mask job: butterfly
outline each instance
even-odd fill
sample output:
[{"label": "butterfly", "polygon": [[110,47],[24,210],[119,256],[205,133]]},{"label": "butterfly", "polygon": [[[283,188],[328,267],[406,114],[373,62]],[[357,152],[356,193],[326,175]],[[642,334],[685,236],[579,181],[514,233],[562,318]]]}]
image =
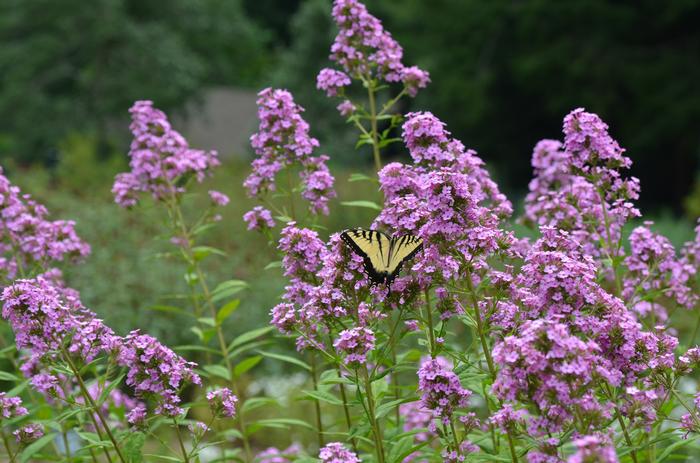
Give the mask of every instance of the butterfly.
[{"label": "butterfly", "polygon": [[340,234],[341,238],[354,252],[363,258],[366,273],[373,284],[385,283],[389,286],[399,273],[404,263],[414,257],[422,248],[422,238],[410,235],[397,236],[391,237],[379,231],[360,229],[350,229]]}]

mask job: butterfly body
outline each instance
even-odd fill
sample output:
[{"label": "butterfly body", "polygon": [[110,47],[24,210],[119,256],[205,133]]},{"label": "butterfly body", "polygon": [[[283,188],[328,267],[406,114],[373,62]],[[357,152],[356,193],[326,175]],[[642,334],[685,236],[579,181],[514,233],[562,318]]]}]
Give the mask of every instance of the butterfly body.
[{"label": "butterfly body", "polygon": [[360,229],[352,229],[341,232],[341,239],[357,254],[362,257],[367,275],[373,284],[385,283],[390,286],[392,281],[396,278],[405,262],[413,258],[422,248],[422,239],[409,235],[391,237],[379,231]]}]

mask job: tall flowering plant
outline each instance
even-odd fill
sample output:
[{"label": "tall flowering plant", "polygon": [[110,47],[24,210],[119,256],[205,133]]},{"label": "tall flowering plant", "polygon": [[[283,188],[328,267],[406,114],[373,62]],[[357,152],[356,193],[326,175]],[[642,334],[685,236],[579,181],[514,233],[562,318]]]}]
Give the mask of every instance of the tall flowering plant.
[{"label": "tall flowering plant", "polygon": [[[2,375],[19,386],[0,394],[0,433],[9,462],[36,457],[65,461],[203,461],[376,463],[496,461],[527,463],[656,462],[700,453],[700,398],[693,375],[700,362],[700,347],[695,345],[700,319],[697,315],[700,232],[679,250],[648,221],[637,223],[640,182],[626,173],[633,162],[600,117],[579,107],[564,117],[562,140],[541,140],[531,155],[534,172],[520,221],[534,229],[534,239],[520,239],[512,229],[513,205],[490,176],[483,158],[451,135],[443,121],[429,111],[398,113],[397,101],[414,95],[430,81],[427,71],[403,64],[402,48],[358,0],[335,0],[331,12],[340,32],[331,47],[332,66],[319,72],[316,86],[340,102],[338,110],[359,132],[358,146],[370,145],[376,171],[374,182],[383,199],[371,224],[353,224],[395,236],[410,235],[423,244],[391,284],[373,284],[367,274],[368,260],[343,240],[339,231],[319,227],[318,216],[331,214],[336,182],[302,109],[287,90],[266,88],[257,95],[259,126],[250,142],[256,157],[243,188],[257,203],[243,218],[250,230],[262,231],[274,247],[286,285],[270,315],[270,325],[228,339],[224,324],[238,309],[245,282],[234,279],[213,285],[202,262],[227,253],[207,244],[204,232],[217,224],[230,198],[210,189],[203,207],[187,207],[199,184],[215,173],[219,163],[216,153],[192,148],[151,101],[137,101],[132,108],[130,170],[117,176],[113,188],[116,204],[133,210],[146,200],[163,212],[171,251],[164,255],[182,265],[188,293],[178,294],[166,310],[190,317],[197,344],[171,349],[139,329],[119,335],[80,302],[79,292],[66,286],[56,265],[82,258],[90,251],[69,221],[50,221],[46,210],[0,175],[0,273],[3,279],[2,316],[14,333],[14,346],[3,350],[16,372]],[[310,410],[302,419],[288,414],[273,397],[248,397],[243,378],[265,358],[301,369],[306,379],[299,396]],[[313,430],[314,439],[289,442],[282,448],[269,447],[260,430],[272,427]],[[382,153],[392,143],[401,143],[405,161],[382,164]],[[275,341],[263,337],[274,329],[280,333],[275,351],[261,350]],[[298,355],[288,352],[284,337],[292,340]],[[198,364],[184,358],[194,352],[201,352]],[[696,317],[689,331],[678,321]]]}]

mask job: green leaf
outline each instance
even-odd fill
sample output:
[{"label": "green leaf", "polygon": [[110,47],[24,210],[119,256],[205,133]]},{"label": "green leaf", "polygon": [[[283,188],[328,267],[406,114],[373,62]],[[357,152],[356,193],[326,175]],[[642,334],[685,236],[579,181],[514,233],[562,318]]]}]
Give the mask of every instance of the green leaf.
[{"label": "green leaf", "polygon": [[147,308],[150,310],[163,312],[174,313],[194,318],[193,314],[181,308],[175,306],[165,305],[154,305]]},{"label": "green leaf", "polygon": [[668,457],[676,450],[691,443],[694,443],[697,438],[691,438],[689,439],[681,440],[674,443],[665,448],[663,452],[659,456],[656,461],[658,462],[662,462]]},{"label": "green leaf", "polygon": [[200,324],[205,325],[212,327],[216,327],[216,322],[214,318],[208,317],[202,317],[197,319]]},{"label": "green leaf", "polygon": [[106,400],[110,393],[117,387],[118,387],[125,375],[123,372],[122,374],[110,382],[108,386],[104,388],[99,397],[97,401],[98,407],[102,405]]},{"label": "green leaf", "polygon": [[55,438],[56,433],[49,433],[27,446],[22,452],[20,456],[20,462],[25,463],[30,460],[33,456]]},{"label": "green leaf", "polygon": [[239,280],[229,280],[219,284],[214,290],[211,298],[212,302],[216,302],[225,299],[227,299],[248,287],[248,285],[245,281]]},{"label": "green leaf", "polygon": [[234,299],[223,306],[219,310],[216,316],[216,325],[220,325],[239,307],[240,303],[240,299]]},{"label": "green leaf", "polygon": [[139,432],[130,432],[122,445],[122,448],[128,463],[143,463],[143,458],[142,449],[146,439],[145,433]]},{"label": "green leaf", "polygon": [[245,414],[249,412],[267,405],[273,405],[279,403],[275,399],[268,397],[254,397],[245,401],[241,409],[241,413]]},{"label": "green leaf", "polygon": [[194,261],[201,261],[210,255],[214,254],[226,257],[227,254],[223,251],[213,247],[207,246],[197,246],[192,248],[193,255]]},{"label": "green leaf", "polygon": [[397,406],[404,403],[411,402],[415,401],[415,397],[408,397],[404,398],[395,400],[379,405],[375,412],[376,419],[380,419],[387,415],[390,411],[394,410]]},{"label": "green leaf", "polygon": [[332,394],[324,391],[317,390],[315,391],[306,390],[302,391],[304,395],[314,400],[316,400],[334,405],[343,405],[342,401],[336,397]]},{"label": "green leaf", "polygon": [[381,207],[374,202],[365,200],[358,200],[354,201],[347,201],[341,202],[341,205],[349,207],[360,207],[367,208],[379,211],[382,211]]},{"label": "green leaf", "polygon": [[264,270],[269,270],[275,268],[281,268],[282,266],[282,261],[280,260],[276,261],[273,261],[268,264],[264,267]]},{"label": "green leaf", "polygon": [[234,375],[236,378],[240,376],[254,367],[264,358],[260,355],[255,355],[257,356],[250,357],[238,363],[234,369]]},{"label": "green leaf", "polygon": [[377,178],[375,177],[371,177],[365,174],[361,173],[352,173],[349,178],[348,180],[349,182],[368,181],[375,183],[377,182]]},{"label": "green leaf", "polygon": [[303,420],[287,418],[277,418],[275,419],[265,419],[256,421],[255,424],[262,427],[288,428],[291,426],[297,426],[302,427],[313,430],[315,428]]},{"label": "green leaf", "polygon": [[235,338],[228,347],[229,352],[230,351],[239,346],[250,341],[254,340],[259,337],[273,330],[275,328],[272,326],[266,326],[266,327],[255,329],[242,334]]},{"label": "green leaf", "polygon": [[226,380],[230,381],[231,379],[229,375],[229,371],[225,367],[221,365],[204,365],[202,369],[210,375],[217,376]]},{"label": "green leaf", "polygon": [[271,358],[299,366],[307,370],[307,371],[311,371],[311,367],[304,362],[296,358],[289,356],[270,352],[258,351],[258,353],[266,357]]},{"label": "green leaf", "polygon": [[403,461],[403,459],[411,453],[412,453],[412,449],[414,440],[414,436],[407,436],[402,438],[392,446],[388,456],[388,461],[391,463],[397,463]]},{"label": "green leaf", "polygon": [[18,377],[14,375],[4,371],[0,371],[0,380],[3,381],[14,381],[12,382],[19,380],[19,378]]}]

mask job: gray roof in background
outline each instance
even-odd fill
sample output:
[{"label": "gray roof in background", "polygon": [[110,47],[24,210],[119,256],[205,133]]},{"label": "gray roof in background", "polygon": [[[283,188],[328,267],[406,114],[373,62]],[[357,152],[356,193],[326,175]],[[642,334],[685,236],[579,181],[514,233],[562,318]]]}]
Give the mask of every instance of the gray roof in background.
[{"label": "gray roof in background", "polygon": [[188,141],[190,146],[199,149],[215,149],[222,158],[233,156],[244,156],[250,151],[249,138],[257,128],[257,118],[256,95],[255,91],[225,87],[206,89],[199,102],[188,105],[183,114],[173,118],[173,125]]}]

